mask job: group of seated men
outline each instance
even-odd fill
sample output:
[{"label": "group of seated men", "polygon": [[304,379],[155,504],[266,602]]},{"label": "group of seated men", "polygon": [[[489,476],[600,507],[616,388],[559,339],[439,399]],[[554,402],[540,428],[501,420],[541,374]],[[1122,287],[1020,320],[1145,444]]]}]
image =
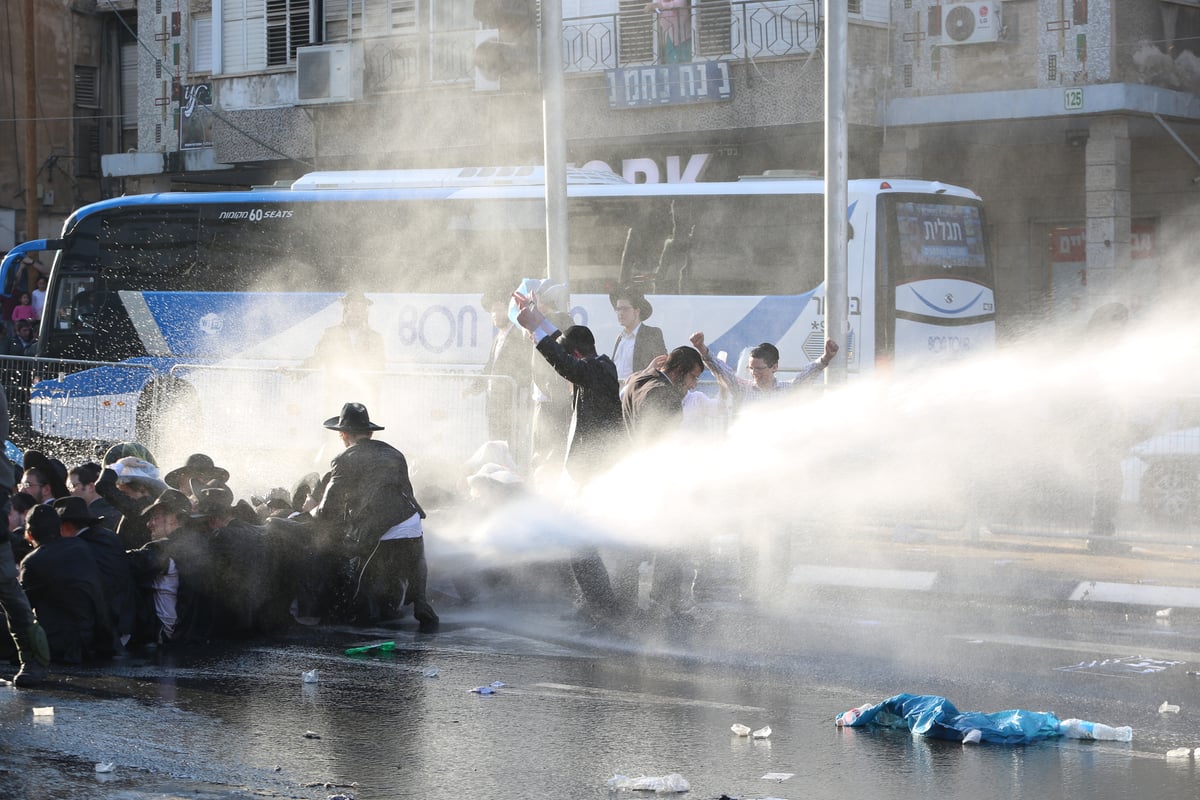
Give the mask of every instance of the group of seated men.
[{"label": "group of seated men", "polygon": [[234,501],[227,472],[202,453],[190,456],[186,464],[161,476],[150,452],[133,442],[110,447],[101,464],[86,463],[70,468],[36,450],[25,453],[23,472],[9,505],[9,542],[20,568],[20,583],[47,638],[52,662],[69,663],[120,656],[132,650],[219,638],[238,638],[273,632],[295,618],[305,621],[320,618],[363,621],[401,612],[355,598],[353,554],[348,553],[336,530],[299,513],[315,504],[323,487],[316,473],[303,478],[288,498],[285,491],[273,492],[269,501]]}]

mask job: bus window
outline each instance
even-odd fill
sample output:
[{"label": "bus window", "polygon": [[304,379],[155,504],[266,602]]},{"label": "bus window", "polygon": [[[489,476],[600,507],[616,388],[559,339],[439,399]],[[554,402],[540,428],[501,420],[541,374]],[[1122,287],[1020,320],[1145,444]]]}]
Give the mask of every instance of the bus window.
[{"label": "bus window", "polygon": [[56,298],[51,307],[57,309],[53,325],[56,330],[71,330],[83,325],[79,309],[86,304],[87,297],[92,294],[94,287],[94,278],[90,276],[64,275],[57,283]]},{"label": "bus window", "polygon": [[823,245],[823,201],[820,195],[804,196],[769,196],[753,196],[686,198],[695,205],[687,215],[695,224],[688,252],[689,260],[681,285],[684,292],[695,294],[732,294],[765,295],[798,294],[812,290],[823,281],[824,268]]}]

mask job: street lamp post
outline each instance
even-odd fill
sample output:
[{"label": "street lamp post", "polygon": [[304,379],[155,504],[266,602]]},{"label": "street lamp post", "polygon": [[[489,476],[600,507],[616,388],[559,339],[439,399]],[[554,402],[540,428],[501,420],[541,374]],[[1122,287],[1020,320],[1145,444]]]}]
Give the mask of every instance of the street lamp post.
[{"label": "street lamp post", "polygon": [[569,287],[566,155],[563,104],[562,9],[560,0],[549,0],[542,3],[541,65],[543,108],[547,259],[546,276],[555,283]]},{"label": "street lamp post", "polygon": [[847,3],[834,0],[825,4],[825,158],[824,174],[825,186],[825,335],[842,346],[842,357],[835,359],[825,373],[828,384],[845,382],[850,348],[847,340],[848,328],[848,231],[847,146],[848,140],[846,107]]}]

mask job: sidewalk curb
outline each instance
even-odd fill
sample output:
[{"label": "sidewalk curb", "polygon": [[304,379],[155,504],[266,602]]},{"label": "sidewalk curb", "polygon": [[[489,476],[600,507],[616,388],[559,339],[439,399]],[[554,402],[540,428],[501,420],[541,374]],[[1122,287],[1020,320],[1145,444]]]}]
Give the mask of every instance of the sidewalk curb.
[{"label": "sidewalk curb", "polygon": [[1130,606],[1144,606],[1158,609],[1174,607],[1200,609],[1200,587],[1134,583],[1068,577],[1054,578],[1033,570],[1002,573],[995,581],[981,581],[976,575],[960,575],[946,570],[915,570],[797,564],[788,577],[788,585],[794,589],[847,588],[980,597],[988,596],[1023,602],[1044,601],[1062,603],[1099,603]]}]

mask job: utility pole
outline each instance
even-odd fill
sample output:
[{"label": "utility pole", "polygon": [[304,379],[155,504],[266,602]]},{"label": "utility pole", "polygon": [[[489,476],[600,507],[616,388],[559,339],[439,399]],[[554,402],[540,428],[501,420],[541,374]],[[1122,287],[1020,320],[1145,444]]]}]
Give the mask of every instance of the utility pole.
[{"label": "utility pole", "polygon": [[542,3],[541,76],[543,107],[545,195],[546,201],[547,275],[552,282],[569,287],[569,252],[566,165],[566,149],[563,106],[564,100],[562,42],[562,13],[561,0],[547,0]]},{"label": "utility pole", "polygon": [[848,27],[846,2],[825,2],[825,164],[824,169],[825,191],[825,335],[841,347],[840,357],[833,360],[825,373],[827,384],[844,383],[847,375],[847,360],[849,356],[848,327],[848,186],[847,153],[848,140],[846,83]]},{"label": "utility pole", "polygon": [[24,43],[25,101],[24,106],[25,126],[25,147],[24,151],[25,171],[25,240],[40,239],[39,230],[37,184],[38,158],[37,154],[36,125],[37,109],[35,89],[35,0],[24,0]]}]

